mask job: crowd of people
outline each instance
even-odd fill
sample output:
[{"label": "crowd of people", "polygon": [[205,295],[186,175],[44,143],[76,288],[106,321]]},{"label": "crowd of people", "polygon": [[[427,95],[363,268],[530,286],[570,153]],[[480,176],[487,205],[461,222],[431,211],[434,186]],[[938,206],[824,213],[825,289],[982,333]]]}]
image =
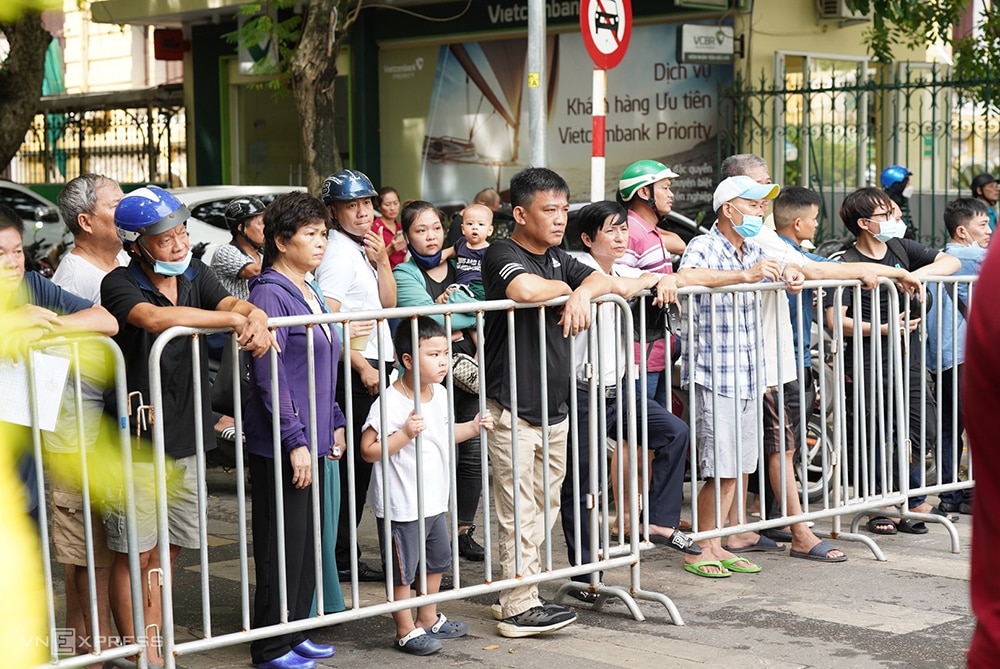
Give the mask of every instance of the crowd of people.
[{"label": "crowd of people", "polygon": [[[149,359],[158,336],[173,325],[230,329],[246,361],[243,427],[251,485],[253,551],[256,575],[252,625],[261,627],[345,609],[340,581],[382,581],[396,601],[450,587],[449,484],[454,476],[458,555],[481,562],[486,552],[474,535],[483,492],[484,450],[491,468],[497,555],[504,580],[541,573],[544,541],[559,516],[571,565],[592,564],[591,494],[606,435],[592,432],[591,421],[620,443],[613,458],[634,458],[638,444],[621,444],[621,415],[630,408],[640,418],[649,452],[648,541],[682,552],[686,572],[712,579],[762,570],[747,554],[784,551],[797,558],[836,564],[848,556],[801,521],[779,529],[718,535],[722,525],[743,523],[737,511],[753,491],[762,519],[798,515],[802,512],[794,470],[802,420],[814,394],[809,328],[814,319],[872,338],[873,305],[880,305],[881,340],[905,344],[912,375],[929,368],[949,408],[958,404],[968,290],[927,310],[927,316],[961,324],[940,348],[951,354],[922,361],[915,316],[897,322],[878,278],[888,278],[917,300],[925,293],[920,277],[978,273],[990,239],[997,183],[976,177],[974,195],[950,202],[943,217],[951,240],[940,252],[905,238],[907,227],[892,195],[907,197],[908,170],[894,165],[886,191],[867,187],[848,194],[838,214],[857,241],[836,262],[802,250],[815,234],[822,200],[811,189],[773,185],[765,160],[748,153],[725,159],[712,201],[716,219],[709,233],[686,242],[661,224],[673,205],[673,170],[656,160],[640,160],[624,169],[614,201],[594,202],[578,211],[577,228],[586,252],[579,258],[562,249],[571,194],[564,178],[545,168],[525,168],[509,181],[510,235],[494,235],[502,198],[486,188],[446,226],[444,214],[427,201],[406,201],[354,169],[335,172],[317,197],[299,192],[280,196],[267,206],[252,197],[234,200],[224,213],[233,239],[214,254],[211,268],[192,256],[185,224],[190,212],[169,192],[152,185],[124,194],[113,180],[87,173],[66,185],[58,204],[77,242],[50,282],[24,269],[19,216],[0,207],[0,247],[14,305],[24,315],[24,342],[45,334],[87,330],[112,336],[125,357],[136,510],[134,538],[129,536],[123,489],[111,491],[101,513],[92,516],[94,556],[86,552],[80,492],[56,461],[93,448],[53,434],[45,444],[53,465],[53,542],[67,582],[67,625],[85,639],[90,622],[88,560],[94,561],[100,626],[136,638],[135,621],[163,625],[157,588],[141,602],[131,600],[129,545],[134,540],[143,584],[162,566],[155,500],[152,424],[161,420],[167,464],[169,560],[200,545],[196,443],[216,430],[207,365],[192,371],[192,346],[207,360],[206,338],[175,338],[163,349],[159,380],[150,379]],[[657,310],[680,303],[679,289],[784,282],[779,291],[695,293],[684,304],[683,331],[651,336],[643,349],[609,303],[597,311],[599,347],[593,348],[591,302],[605,293],[631,298],[650,290]],[[494,609],[500,635],[520,638],[561,629],[577,619],[571,608],[543,600],[531,583],[503,590]],[[427,605],[394,613],[396,648],[415,655],[431,654],[469,629]],[[310,669],[336,651],[297,632],[252,641],[251,660],[260,669]],[[694,489],[695,530],[710,537],[694,541],[681,514],[691,427],[670,411],[671,370],[679,357],[683,387],[692,388],[700,489]],[[82,403],[87,435],[110,430],[100,415],[119,406],[104,379],[85,378]],[[487,311],[480,342],[474,314],[461,305],[488,299],[536,303],[566,297],[560,309]],[[481,359],[484,379],[449,396],[442,386],[455,354]],[[443,317],[351,320],[350,314],[451,303],[450,329]],[[957,481],[963,434],[961,421],[942,421],[945,482]],[[804,280],[857,279],[868,290],[816,304]],[[914,513],[971,513],[971,491],[943,493],[937,508],[915,495],[907,503]],[[918,422],[935,411],[931,393],[909,397],[910,442],[935,440]],[[376,518],[381,553],[362,562],[357,535],[366,505]],[[866,527],[875,534],[927,532],[926,524],[874,514]],[[625,538],[633,528],[626,491],[640,481],[615,482],[615,531]],[[345,313],[344,322],[268,329],[268,318]],[[634,406],[624,408],[624,363],[644,367]],[[323,591],[317,592],[313,526],[320,526]],[[896,441],[895,425],[872,442],[879,460]],[[584,603],[597,599],[586,573],[571,594]],[[860,355],[866,378],[879,362],[854,350],[848,336],[847,357]],[[150,412],[154,384],[162,386],[163,405]],[[914,459],[909,482],[919,488],[922,463]],[[160,650],[151,643],[147,660],[159,666]],[[319,487],[319,519],[314,518],[313,488]],[[869,412],[886,398],[867,397]],[[475,385],[487,398],[482,415]]]}]

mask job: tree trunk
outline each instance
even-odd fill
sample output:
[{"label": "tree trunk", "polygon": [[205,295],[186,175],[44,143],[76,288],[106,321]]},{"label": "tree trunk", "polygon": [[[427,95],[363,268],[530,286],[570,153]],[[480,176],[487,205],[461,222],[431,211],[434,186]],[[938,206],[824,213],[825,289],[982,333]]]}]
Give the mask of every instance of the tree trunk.
[{"label": "tree trunk", "polygon": [[18,151],[32,122],[42,90],[45,54],[52,37],[42,26],[40,13],[25,13],[15,24],[0,24],[0,30],[7,38],[10,49],[6,59],[0,66],[0,139],[0,166],[6,167]]},{"label": "tree trunk", "polygon": [[333,172],[342,168],[335,130],[334,101],[334,88],[337,75],[336,62],[344,27],[339,24],[331,46],[330,37],[331,10],[335,0],[310,0],[300,40],[291,62],[291,85],[301,125],[301,138],[307,170],[307,186],[310,193],[319,193],[324,179]]}]

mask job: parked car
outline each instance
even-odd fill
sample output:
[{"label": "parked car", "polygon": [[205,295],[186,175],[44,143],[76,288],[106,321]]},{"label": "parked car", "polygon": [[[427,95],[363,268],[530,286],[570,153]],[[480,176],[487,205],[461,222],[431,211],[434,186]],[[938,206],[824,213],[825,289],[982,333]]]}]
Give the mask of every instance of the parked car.
[{"label": "parked car", "polygon": [[268,204],[281,194],[298,191],[304,191],[305,187],[275,185],[269,186],[254,186],[222,185],[171,189],[171,193],[187,206],[191,213],[187,226],[193,253],[207,263],[211,262],[212,256],[217,248],[231,240],[231,235],[225,221],[225,209],[233,199],[241,197],[255,197]]},{"label": "parked car", "polygon": [[72,243],[72,237],[68,231],[56,205],[26,186],[5,180],[0,180],[0,203],[6,204],[19,214],[25,225],[24,238],[25,255],[27,268],[40,271],[43,275],[51,276],[59,259]]}]

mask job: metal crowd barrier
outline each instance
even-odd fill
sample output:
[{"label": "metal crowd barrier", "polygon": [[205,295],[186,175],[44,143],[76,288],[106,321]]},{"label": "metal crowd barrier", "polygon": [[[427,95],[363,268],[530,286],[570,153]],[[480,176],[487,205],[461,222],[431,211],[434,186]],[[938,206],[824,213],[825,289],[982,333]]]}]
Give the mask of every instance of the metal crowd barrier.
[{"label": "metal crowd barrier", "polygon": [[[784,527],[792,523],[830,521],[829,533],[813,528],[817,536],[859,541],[866,545],[878,560],[886,559],[874,539],[857,531],[863,516],[875,515],[935,522],[945,526],[954,552],[960,549],[952,522],[936,514],[918,514],[907,510],[907,500],[913,496],[972,487],[971,470],[967,481],[942,481],[940,466],[930,481],[922,471],[920,487],[911,485],[907,475],[912,461],[952,457],[958,473],[957,444],[942,445],[940,436],[928,446],[919,434],[911,434],[907,417],[915,400],[909,391],[937,394],[936,412],[926,417],[921,402],[919,424],[921,433],[929,423],[949,420],[957,427],[958,405],[941,406],[942,385],[929,390],[923,372],[918,376],[907,362],[910,352],[908,338],[862,336],[860,327],[846,336],[841,309],[834,310],[829,331],[823,331],[825,303],[841,304],[845,293],[858,305],[863,291],[857,281],[805,281],[804,288],[817,292],[816,314],[821,325],[813,336],[814,349],[809,354],[819,400],[807,403],[810,392],[803,382],[794,390],[798,396],[798,430],[791,445],[787,443],[784,429],[779,432],[781,454],[799,446],[795,461],[802,514],[790,514],[785,489],[775,491],[780,512],[769,515],[762,499],[758,521],[748,514],[745,494],[736,494],[735,510],[729,518],[722,518],[717,480],[713,530],[702,531],[696,505],[692,505],[693,538],[702,539]],[[753,295],[752,307],[758,328],[764,328],[762,302],[770,292],[783,301],[787,297],[782,283],[732,286],[718,289],[691,287],[679,291],[685,333],[681,340],[682,364],[689,364],[696,345],[693,330],[692,295],[707,294],[714,301],[741,294]],[[936,351],[927,352],[927,303],[900,299],[893,282],[884,278],[880,283],[887,291],[889,323],[896,325],[899,314],[922,316],[920,335],[922,370],[941,352],[941,336]],[[764,346],[759,340],[752,349],[760,383],[755,390],[758,462],[755,472],[738,472],[756,481],[758,490],[766,490],[767,476],[763,430]],[[794,330],[800,343],[811,324],[802,320],[802,294],[794,296],[799,317],[792,328],[780,327],[781,313],[774,311],[777,349]],[[700,481],[697,460],[699,435],[691,419],[690,482]],[[685,412],[693,417],[698,410],[694,385],[685,389],[674,387],[675,397],[686,398]],[[931,291],[954,290],[956,284],[972,282],[971,276],[929,280]],[[956,309],[937,328],[952,328],[951,344],[957,347],[961,340]],[[777,384],[779,423],[789,422],[785,385]],[[882,327],[880,291],[872,293],[873,329]],[[637,320],[643,354],[648,351],[645,324],[652,316],[641,311]],[[648,489],[647,458],[642,458],[643,500]],[[643,548],[648,548],[648,512],[643,509]],[[776,363],[778,380],[787,375],[780,355]],[[843,516],[852,517],[847,533],[842,526]],[[724,335],[735,346],[739,332]],[[666,332],[667,360],[670,356],[670,332]],[[786,474],[784,456],[779,467],[782,480]],[[645,378],[638,386],[646,397]],[[691,485],[692,498],[697,494],[697,483]],[[644,377],[645,362],[640,364],[640,377]],[[646,434],[646,425],[640,425],[640,434]],[[951,381],[957,395],[957,380]]]},{"label": "metal crowd barrier", "polygon": [[[167,667],[175,667],[179,657],[295,631],[301,631],[368,618],[432,602],[441,602],[483,595],[494,595],[509,587],[575,577],[589,580],[585,587],[599,598],[594,607],[598,611],[609,597],[621,598],[634,619],[643,620],[643,615],[635,600],[644,599],[663,604],[675,625],[684,623],[674,603],[663,594],[643,590],[641,576],[641,551],[653,547],[649,535],[649,487],[650,469],[648,431],[644,412],[642,421],[636,421],[636,399],[644,404],[646,399],[645,364],[632,365],[632,341],[627,336],[625,352],[616,349],[613,356],[617,377],[613,392],[599,385],[608,357],[604,355],[613,335],[633,331],[632,314],[625,301],[615,296],[605,296],[594,303],[594,323],[586,338],[594,362],[587,381],[590,420],[588,424],[590,471],[580,471],[579,430],[585,427],[577,425],[577,380],[575,370],[569,379],[546,379],[545,332],[539,324],[538,341],[543,353],[537,382],[543,390],[555,383],[570,383],[570,434],[568,443],[574,465],[566,472],[575,509],[586,508],[587,514],[576,514],[572,524],[576,551],[572,557],[577,566],[567,566],[554,555],[561,550],[562,538],[552,527],[556,519],[552,511],[560,492],[547,477],[543,484],[546,509],[541,573],[522,574],[520,555],[516,558],[516,577],[505,580],[493,578],[496,555],[492,485],[487,463],[487,433],[480,441],[481,471],[483,487],[481,517],[486,554],[481,573],[478,566],[472,570],[458,560],[456,491],[457,483],[453,470],[449,483],[450,495],[449,525],[451,540],[453,590],[440,592],[432,595],[421,594],[401,602],[392,602],[391,590],[363,591],[357,580],[357,558],[358,532],[352,525],[350,533],[352,579],[344,584],[349,603],[344,611],[289,622],[285,615],[279,625],[251,629],[250,567],[247,499],[243,476],[236,476],[237,498],[240,609],[238,626],[212,619],[212,565],[207,541],[209,500],[205,480],[205,435],[198,435],[197,442],[199,526],[202,540],[199,548],[201,620],[176,620],[166,520],[166,463],[163,440],[163,420],[170,420],[156,409],[163,405],[160,384],[160,357],[169,342],[182,337],[197,338],[218,330],[174,327],[160,335],[150,357],[151,416],[159,530],[158,546],[162,568],[161,588],[163,613],[163,629],[158,633]],[[838,308],[832,319],[832,334],[815,337],[813,362],[820,372],[817,377],[820,400],[814,406],[806,406],[807,388],[799,386],[799,429],[793,440],[801,446],[794,464],[802,484],[798,494],[803,513],[793,515],[788,512],[789,499],[784,489],[776,491],[779,512],[774,516],[761,504],[760,519],[753,519],[748,512],[744,495],[738,493],[733,518],[723,518],[717,501],[714,513],[715,529],[705,530],[705,519],[699,518],[696,507],[690,509],[694,539],[728,536],[746,531],[782,527],[790,523],[827,521],[832,525],[829,532],[814,530],[819,535],[863,542],[878,559],[885,559],[879,547],[870,537],[857,533],[860,517],[867,514],[894,515],[938,522],[947,527],[951,524],[946,519],[910,513],[905,510],[907,499],[913,495],[963,489],[973,486],[971,472],[967,481],[943,481],[939,468],[935,477],[922,476],[920,487],[910,485],[905,474],[909,467],[912,437],[906,417],[910,409],[910,389],[915,383],[922,393],[930,392],[923,373],[917,380],[905,362],[908,351],[905,342],[896,338],[863,337],[860,328],[845,336],[843,319]],[[680,340],[682,357],[689,358],[694,351],[692,299],[695,295],[707,295],[710,302],[745,295],[760,326],[764,317],[761,306],[767,297],[779,300],[787,300],[783,284],[733,286],[723,289],[686,288],[679,292],[684,333]],[[118,433],[121,443],[129,527],[130,560],[133,602],[142,598],[135,542],[135,501],[130,466],[131,451],[127,416],[129,412],[124,387],[124,364],[116,347],[109,345],[114,352],[119,416]],[[525,305],[507,301],[475,303],[461,307],[475,312],[479,371],[479,411],[486,412],[484,353],[484,314],[491,311],[506,314],[510,356],[516,356],[519,343],[514,338],[514,319],[517,311],[538,310],[542,324],[545,312],[563,305],[565,297],[539,305]],[[445,305],[424,307],[272,319],[271,326],[275,328],[324,324],[342,324],[351,321],[411,318],[420,315],[442,316],[448,335],[453,331],[451,319],[452,307]],[[756,388],[755,410],[758,429],[758,466],[755,472],[740,472],[755,480],[760,490],[766,489],[767,479],[762,431],[763,415],[762,399],[765,346],[759,339],[753,346],[754,363],[760,370],[761,387]],[[98,647],[93,655],[59,659],[53,650],[52,665],[72,667],[139,654],[143,656],[147,640],[144,636],[133,643],[113,648]],[[821,305],[828,298],[839,304],[846,293],[858,304],[862,290],[858,282],[806,282],[805,287],[815,289]],[[316,581],[317,611],[323,611],[323,571],[321,562],[319,517],[320,495],[317,486],[313,486],[312,502],[315,520],[312,530],[312,540],[316,558]],[[232,363],[236,443],[241,444],[244,430],[238,352],[233,346]],[[902,309],[894,284],[882,281],[887,291],[889,323],[894,325],[898,313],[918,309],[925,317],[926,303],[917,306],[904,299]],[[692,424],[688,471],[691,498],[695,496],[700,479],[697,469],[698,431]],[[354,487],[369,482],[354,480],[354,450],[349,448],[339,466],[348,467],[349,479],[348,505],[341,512],[355,514]],[[626,589],[601,583],[599,571],[627,566],[630,571],[630,587]],[[341,372],[346,387],[344,412],[347,417],[348,445],[361,436],[352,434],[351,378],[349,361],[345,361]],[[949,454],[957,460],[956,447],[943,445],[939,436],[931,448],[921,442],[918,457],[921,463],[931,452],[938,461]],[[955,406],[943,407],[939,401],[934,416],[923,416],[923,424],[932,419],[939,425],[948,420],[956,424],[958,414]],[[617,403],[618,428],[609,436],[604,416],[611,397],[625,400]],[[451,407],[449,434],[452,444],[452,463],[456,457],[454,441],[453,383],[450,374],[445,383]],[[965,278],[935,279],[930,292],[954,291],[957,283],[972,280]],[[179,641],[174,633],[177,621],[201,633],[201,638]],[[647,352],[645,326],[651,315],[641,310],[638,321],[640,350]],[[677,394],[687,400],[687,412],[692,416],[699,410],[695,393],[693,387]],[[616,467],[610,467],[606,457],[605,442],[611,451],[637,453],[638,457],[618,458]],[[580,539],[583,526],[590,529],[590,561],[583,561]],[[781,312],[774,312],[778,348],[790,334],[791,328],[780,326]],[[784,387],[778,384],[779,422],[783,424],[791,417],[786,414]],[[314,479],[318,468],[315,426],[311,426],[310,434]],[[953,334],[958,334],[957,318],[953,315],[936,326],[939,333],[950,326]],[[812,325],[802,321],[801,297],[797,297],[800,316],[794,326],[801,342],[804,329]],[[197,372],[206,361],[201,359],[199,347],[192,347],[191,368]],[[878,292],[873,295],[874,328],[881,326]],[[559,588],[555,600],[562,601],[576,585],[567,583]],[[37,426],[32,430],[36,456],[41,457],[41,440]],[[419,593],[426,589],[426,573],[422,565],[416,583]],[[619,499],[612,498],[610,480],[616,480],[619,490],[629,491]],[[49,597],[50,625],[55,636],[55,607],[51,593]],[[243,472],[244,462],[242,448],[235,448],[237,471]],[[597,306],[601,303],[613,304],[615,314],[612,318]],[[929,357],[924,350],[922,357],[925,365],[943,355],[933,351]],[[841,521],[844,516],[854,517],[848,532],[842,531]],[[379,385],[384,389],[390,381],[383,369],[379,371]],[[781,452],[794,448],[780,431]],[[137,630],[142,630],[141,607],[134,607]],[[810,471],[820,478],[814,491],[809,490]],[[280,601],[288,603],[283,580],[278,586]],[[776,364],[779,379],[786,370],[780,357]],[[310,327],[309,358],[315,353],[311,343],[315,327]],[[206,389],[195,387],[196,406]],[[625,506],[629,511],[629,526],[625,527],[622,519]],[[376,329],[380,351],[386,348],[380,331]],[[47,545],[44,510],[40,530]],[[513,364],[509,372],[512,386],[517,387]],[[93,555],[92,538],[88,530],[89,555]],[[920,330],[925,336],[928,326],[924,317]],[[942,389],[939,384],[933,391],[940,401]],[[957,540],[952,529],[952,549],[957,551]],[[667,336],[667,361],[671,359],[670,340]],[[849,362],[845,353],[849,347],[855,354]],[[786,474],[783,457],[780,461],[780,474]],[[520,532],[520,522],[515,521],[515,536]],[[45,574],[51,586],[52,576],[50,569]],[[100,638],[101,630],[94,629],[94,638]],[[903,506],[902,512],[885,507]],[[276,364],[277,356],[272,350],[272,365]],[[414,399],[414,408],[419,411],[419,399]],[[387,486],[385,493],[390,498],[393,490]],[[43,486],[42,474],[38,475],[38,486]],[[571,352],[575,352],[576,342],[571,340]],[[272,383],[272,390],[278,382],[276,374]],[[739,337],[738,332],[721,336]],[[612,522],[613,508],[618,521]],[[279,537],[284,535],[279,523]],[[514,440],[517,434],[515,415]],[[79,385],[79,375],[73,380]],[[543,393],[543,412],[546,403]]]},{"label": "metal crowd barrier", "polygon": [[[964,436],[961,413],[961,367],[964,363],[966,316],[970,307],[977,276],[922,276],[928,299],[919,302],[908,299],[904,302],[904,310],[920,319],[918,361],[904,381],[908,397],[917,404],[921,427],[919,434],[911,436],[911,458],[920,464],[917,485],[907,481],[907,494],[923,496],[948,492],[969,490],[975,485],[971,456],[964,462],[962,456]],[[909,514],[915,520],[937,522],[949,531],[952,553],[960,552],[960,541],[951,521],[936,514]],[[945,467],[954,474],[946,480]],[[968,472],[964,480],[960,474],[963,467]]]},{"label": "metal crowd barrier", "polygon": [[[124,504],[127,532],[128,562],[132,600],[138,602],[143,598],[136,535],[136,484],[132,472],[132,448],[128,431],[129,399],[125,379],[125,363],[119,348],[110,338],[95,336],[45,338],[30,346],[26,358],[32,449],[31,454],[35,463],[35,479],[32,483],[38,496],[38,527],[42,552],[42,564],[46,586],[47,638],[33,641],[47,647],[51,666],[70,668],[91,666],[95,661],[109,661],[145,653],[147,645],[158,642],[155,630],[145,630],[142,607],[133,607],[134,639],[124,639],[101,627],[98,606],[97,580],[95,576],[95,521],[99,522],[103,506],[93,498],[92,489],[100,488],[101,494],[112,493]],[[85,630],[63,627],[56,615],[64,606],[57,605],[52,567],[53,561],[50,537],[50,518],[55,502],[45,492],[51,489],[54,477],[60,479],[62,486],[69,485],[80,489],[85,540],[89,625]],[[35,401],[38,382],[34,359],[35,352],[69,359],[69,372],[62,401],[72,397],[73,409],[71,424],[59,423],[62,440],[73,444],[76,451],[61,451],[77,461],[79,472],[56,471],[48,464],[54,451],[40,427],[38,406]],[[86,377],[82,370],[95,363],[95,357],[102,368],[110,361],[106,384],[116,389],[117,399],[115,420],[104,417],[109,443],[97,442],[94,452],[80,446],[102,428],[85,417],[83,391],[88,383],[96,383],[96,376]],[[90,653],[73,656],[80,641],[85,641],[92,649]],[[105,472],[92,471],[91,467],[101,467]],[[102,401],[97,413],[104,414]],[[114,490],[105,489],[106,485],[115,486]],[[116,450],[120,461],[115,463]],[[85,639],[78,638],[81,631]]]},{"label": "metal crowd barrier", "polygon": [[[202,617],[200,628],[203,638],[179,642],[174,634],[173,586],[168,553],[162,420],[152,424],[158,488],[159,548],[162,563],[163,653],[167,667],[174,667],[178,657],[295,631],[302,631],[373,617],[430,603],[498,593],[511,587],[581,576],[598,570],[625,567],[632,568],[631,589],[595,585],[603,599],[619,597],[637,621],[645,618],[634,600],[641,597],[664,605],[675,624],[683,624],[678,610],[666,596],[641,589],[638,540],[611,542],[608,530],[610,526],[605,481],[597,481],[597,492],[574,489],[574,501],[589,493],[606,501],[593,506],[590,517],[577,521],[603,527],[605,532],[592,535],[592,560],[576,566],[557,566],[553,556],[563,539],[552,528],[560,491],[547,476],[543,484],[545,504],[545,529],[540,573],[523,573],[520,554],[515,558],[515,577],[504,580],[493,577],[496,552],[494,545],[492,483],[487,472],[487,432],[481,440],[483,488],[481,516],[486,554],[482,573],[471,574],[458,560],[456,500],[456,480],[452,471],[449,521],[454,589],[430,595],[421,594],[401,602],[393,602],[391,594],[361,592],[357,577],[358,534],[352,523],[350,538],[352,579],[344,584],[350,602],[344,611],[291,621],[287,619],[287,594],[283,583],[277,584],[285,615],[278,625],[250,629],[249,568],[246,497],[242,477],[237,477],[238,516],[241,528],[239,547],[241,630],[221,630],[212,621],[210,552],[206,541],[207,497],[204,480],[204,438],[198,437],[199,512],[202,537],[200,552]],[[536,310],[540,313],[538,334],[542,355],[538,380],[544,393],[549,383],[571,383],[570,397],[575,399],[576,379],[546,379],[544,313],[565,303],[564,297],[540,305],[500,301],[464,304],[462,310],[475,311],[479,367],[479,414],[486,412],[484,356],[484,314],[490,311],[506,313],[510,355],[518,355],[513,326],[516,311]],[[348,323],[354,321],[412,318],[421,315],[441,315],[450,339],[452,305],[270,319],[271,328]],[[150,380],[153,407],[161,406],[160,357],[170,341],[182,337],[200,337],[219,330],[174,327],[159,335],[150,356]],[[233,346],[233,377],[236,442],[241,443],[244,430],[237,350]],[[339,464],[349,469],[348,505],[340,511],[355,516],[354,487],[369,482],[355,480],[354,452],[350,447]],[[346,401],[342,409],[347,419],[347,444],[361,437],[352,433],[351,377],[348,359],[342,367]],[[614,296],[603,297],[618,308],[622,326],[631,331],[631,315],[624,301]],[[322,612],[323,570],[320,561],[316,561],[317,610]],[[632,524],[638,523],[638,491],[633,485],[630,500]],[[314,479],[318,467],[314,425],[310,434]],[[313,548],[320,557],[320,533],[318,519],[313,526]],[[415,587],[424,592],[427,572],[421,564]],[[312,500],[314,518],[319,519],[320,495],[315,485]],[[629,415],[625,434],[635,443],[634,416]],[[633,373],[630,369],[624,386],[630,398],[634,397]],[[196,372],[203,363],[195,346],[190,364]],[[284,556],[284,530],[279,522],[279,563]],[[452,407],[449,425],[454,463],[454,415]],[[237,471],[243,471],[243,454],[236,448]],[[308,357],[313,358],[312,338],[315,328],[310,326]],[[380,387],[384,389],[390,380],[380,368]],[[451,375],[446,380],[449,402],[454,391]],[[380,330],[376,329],[379,351],[386,349]],[[636,462],[631,459],[628,476],[636,479]],[[520,539],[520,519],[516,515],[514,534]],[[543,427],[545,454],[547,459],[548,431]],[[511,384],[516,387],[515,369],[510,366]],[[391,593],[391,575],[387,576],[387,593]],[[575,409],[568,419],[575,428]],[[567,592],[561,589],[555,599],[561,600]],[[185,621],[185,626],[199,628],[193,621]],[[276,364],[277,354],[271,350],[272,365]],[[196,406],[202,389],[195,389]],[[513,439],[517,439],[516,410]],[[520,504],[515,486],[515,509]],[[279,380],[274,374],[272,392]],[[419,410],[419,400],[415,398],[414,409]],[[316,379],[309,377],[310,388]]]}]

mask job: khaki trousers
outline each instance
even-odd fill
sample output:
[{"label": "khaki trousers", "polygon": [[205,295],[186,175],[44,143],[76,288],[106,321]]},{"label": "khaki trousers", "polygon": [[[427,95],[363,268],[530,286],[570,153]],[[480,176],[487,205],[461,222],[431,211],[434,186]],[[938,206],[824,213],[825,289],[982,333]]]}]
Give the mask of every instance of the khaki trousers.
[{"label": "khaki trousers", "polygon": [[[516,472],[514,464],[512,413],[495,401],[487,399],[486,407],[493,417],[495,428],[488,438],[488,451],[494,477],[493,486],[495,506],[499,527],[499,555],[504,579],[534,575],[542,570],[542,557],[540,551],[546,532],[544,510],[548,505],[550,526],[556,522],[560,507],[560,490],[565,473],[567,440],[569,425],[568,419],[549,427],[549,489],[545,490],[542,429],[519,418],[516,425],[517,445]],[[533,584],[505,590],[499,596],[505,619],[540,605],[537,586]],[[520,546],[516,542],[515,517],[520,521]],[[518,491],[518,509],[514,503],[515,484]],[[519,553],[521,562],[519,573],[515,559]]]}]

